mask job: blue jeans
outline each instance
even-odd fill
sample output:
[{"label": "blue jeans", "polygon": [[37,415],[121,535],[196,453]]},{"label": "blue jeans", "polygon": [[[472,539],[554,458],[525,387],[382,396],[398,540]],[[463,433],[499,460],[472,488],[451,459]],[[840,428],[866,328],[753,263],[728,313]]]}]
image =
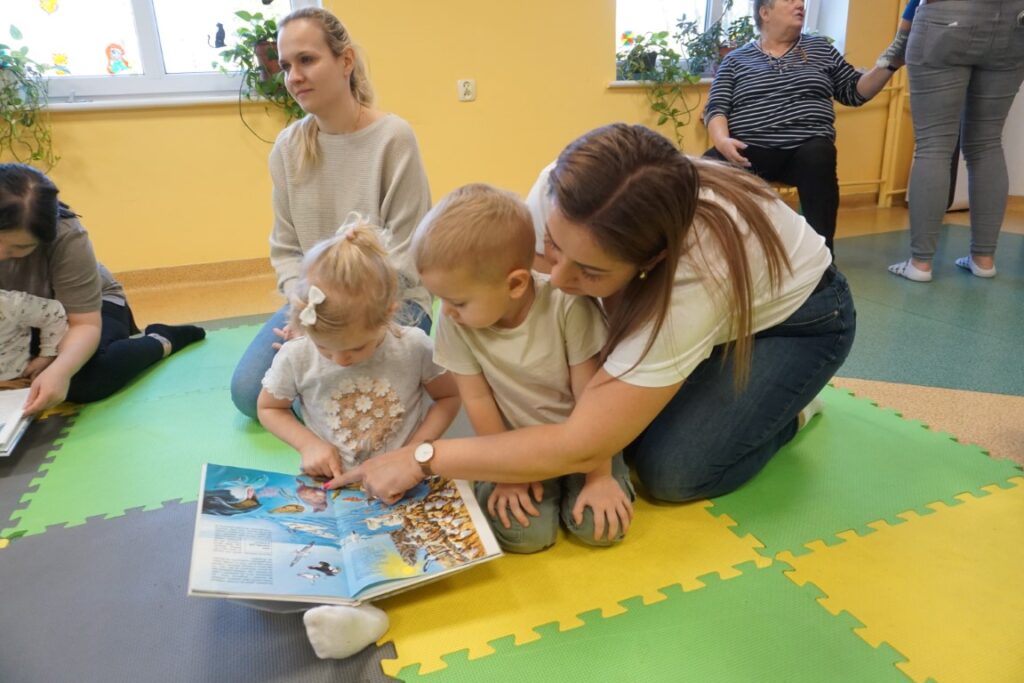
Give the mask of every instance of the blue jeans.
[{"label": "blue jeans", "polygon": [[785,321],[755,335],[748,385],[738,393],[734,386],[732,355],[723,361],[724,347],[716,347],[710,358],[701,363],[686,380],[671,401],[638,438],[625,450],[627,460],[632,462],[643,485],[654,499],[677,502],[712,497],[732,491],[756,475],[777,451],[796,434],[798,413],[819,393],[847,357],[855,336],[856,314],[848,284],[841,272],[835,271],[832,282],[814,292],[802,306]]},{"label": "blue jeans", "polygon": [[910,183],[911,252],[914,258],[928,262],[934,258],[949,191],[949,163],[959,135],[968,172],[972,254],[988,256],[994,255],[1007,201],[1008,179],[1001,135],[1008,112],[1024,78],[1024,27],[1017,25],[1017,16],[1024,11],[1024,0],[973,0],[930,3],[918,8],[908,42],[907,55],[911,105],[916,144]]},{"label": "blue jeans", "polygon": [[[272,345],[280,340],[274,332],[274,328],[283,328],[288,319],[289,305],[286,304],[269,319],[258,332],[242,356],[233,374],[231,382],[231,398],[237,409],[245,415],[253,419],[257,418],[257,400],[262,388],[262,381],[272,362],[276,352]],[[398,322],[404,325],[413,325],[429,333],[431,325],[430,316],[425,313],[419,305],[411,301],[405,301],[396,318]]]}]

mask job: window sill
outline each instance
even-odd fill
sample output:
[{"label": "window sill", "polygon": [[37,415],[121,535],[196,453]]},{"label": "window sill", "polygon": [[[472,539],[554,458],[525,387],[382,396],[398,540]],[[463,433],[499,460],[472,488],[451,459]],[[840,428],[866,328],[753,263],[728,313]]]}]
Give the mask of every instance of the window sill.
[{"label": "window sill", "polygon": [[[637,89],[645,88],[652,81],[617,80],[609,83],[607,87],[610,89],[620,90]],[[693,85],[710,85],[713,79],[710,77],[702,77],[699,82]]]},{"label": "window sill", "polygon": [[[51,112],[73,112],[130,109],[151,109],[230,104],[237,104],[240,97],[236,94],[187,94],[168,96],[144,96],[77,98],[73,101],[51,100],[47,107]],[[251,101],[243,99],[243,104],[262,104],[258,101]]]}]

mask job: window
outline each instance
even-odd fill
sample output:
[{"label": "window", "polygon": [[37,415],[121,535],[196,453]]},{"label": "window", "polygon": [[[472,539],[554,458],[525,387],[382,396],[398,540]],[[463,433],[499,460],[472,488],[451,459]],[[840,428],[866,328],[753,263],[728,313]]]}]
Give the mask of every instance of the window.
[{"label": "window", "polygon": [[627,32],[636,35],[647,32],[672,31],[683,16],[705,26],[722,16],[724,25],[740,16],[751,15],[754,0],[734,0],[731,9],[725,9],[727,3],[722,0],[616,0],[616,47],[622,46],[622,38]]},{"label": "window", "polygon": [[[720,17],[724,26],[740,17],[752,15],[755,0],[733,0],[731,9],[727,0],[616,0],[616,51],[621,49],[629,34],[638,35],[648,32],[674,31],[677,23],[683,16],[706,27]],[[806,0],[804,32],[824,34],[832,38],[837,49],[842,53],[844,49],[848,2],[844,0],[830,0],[826,3],[819,0]]]},{"label": "window", "polygon": [[241,20],[234,13],[243,10],[280,18],[296,7],[321,4],[315,0],[4,0],[4,24],[16,25],[23,37],[21,44],[27,47],[29,56],[39,62],[54,65],[49,74],[51,102],[69,102],[135,99],[198,98],[236,94],[239,86],[239,78],[221,73],[212,63],[219,60],[221,37],[228,47]]}]

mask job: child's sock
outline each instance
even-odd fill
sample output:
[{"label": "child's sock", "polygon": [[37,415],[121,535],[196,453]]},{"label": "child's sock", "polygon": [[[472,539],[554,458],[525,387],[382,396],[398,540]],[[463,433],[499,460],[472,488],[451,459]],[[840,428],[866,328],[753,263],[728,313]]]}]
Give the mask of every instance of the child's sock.
[{"label": "child's sock", "polygon": [[889,272],[915,282],[930,282],[932,279],[932,272],[921,270],[914,266],[911,260],[907,260],[888,267]]},{"label": "child's sock", "polygon": [[[150,324],[145,329],[145,334],[156,338],[160,341],[169,343],[170,349],[165,356],[178,351],[192,343],[205,338],[205,330],[201,327],[190,325],[183,325],[175,326],[160,324]],[[165,350],[168,348],[165,343]]]},{"label": "child's sock", "polygon": [[798,415],[798,431],[803,429],[814,416],[822,413],[824,405],[819,396],[815,396],[808,405],[803,408]]},{"label": "child's sock", "polygon": [[317,656],[322,659],[333,658],[345,658],[357,653],[380,638],[388,629],[389,621],[385,612],[371,605],[365,604],[357,606],[324,605],[307,610],[303,618],[309,640]]},{"label": "child's sock", "polygon": [[975,276],[983,278],[993,278],[996,274],[996,269],[994,266],[990,268],[982,268],[975,263],[972,256],[965,256],[955,260],[955,264],[961,268],[968,270]]}]

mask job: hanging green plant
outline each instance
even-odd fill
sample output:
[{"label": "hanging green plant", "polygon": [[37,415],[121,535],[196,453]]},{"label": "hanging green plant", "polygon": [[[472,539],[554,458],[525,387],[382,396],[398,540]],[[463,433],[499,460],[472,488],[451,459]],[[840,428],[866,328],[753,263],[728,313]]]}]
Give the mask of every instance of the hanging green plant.
[{"label": "hanging green plant", "polygon": [[[37,62],[28,56],[28,46],[15,47],[0,41],[0,156],[9,156],[19,163],[35,163],[49,170],[60,160],[53,148],[49,116],[47,83],[45,73],[51,67]],[[11,41],[20,41],[24,38],[16,26],[11,25],[9,31]]]},{"label": "hanging green plant", "polygon": [[220,52],[221,62],[212,63],[224,73],[232,74],[238,72],[241,76],[239,95],[239,115],[247,129],[262,140],[272,142],[263,138],[245,121],[242,108],[242,100],[265,101],[268,111],[272,108],[284,113],[288,122],[301,118],[305,113],[288,92],[285,85],[284,76],[278,61],[276,38],[278,29],[276,20],[272,17],[266,17],[261,13],[251,13],[243,10],[234,13],[245,22],[236,32],[237,39],[234,46]]}]

